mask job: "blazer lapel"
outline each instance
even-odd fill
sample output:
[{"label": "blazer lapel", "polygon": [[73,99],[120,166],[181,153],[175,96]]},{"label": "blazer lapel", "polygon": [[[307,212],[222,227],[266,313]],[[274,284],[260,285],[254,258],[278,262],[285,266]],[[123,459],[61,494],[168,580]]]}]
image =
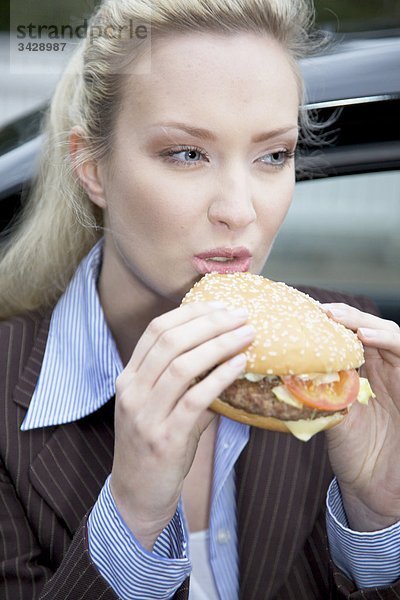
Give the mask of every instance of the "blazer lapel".
[{"label": "blazer lapel", "polygon": [[[65,425],[45,428],[39,437],[36,430],[21,432],[25,443],[29,443],[33,457],[29,470],[29,478],[32,485],[65,525],[71,534],[75,532],[82,518],[94,503],[103,484],[111,470],[112,464],[114,437],[113,419],[114,411],[114,398],[101,409],[81,420]],[[48,311],[33,313],[24,330],[24,340],[21,344],[21,364],[25,365],[19,378],[13,397],[15,403],[24,409],[21,413],[21,424],[28,408],[39,376],[45,350],[52,311]],[[27,354],[24,358],[25,347]]]},{"label": "blazer lapel", "polygon": [[114,436],[113,420],[114,408],[114,400],[107,403],[102,409],[82,420],[55,428],[54,432],[32,463],[30,471],[30,480],[33,486],[65,524],[71,534],[75,532],[82,518],[95,502],[101,488],[110,472],[112,467]]},{"label": "blazer lapel", "polygon": [[[21,356],[20,363],[25,365],[15,389],[13,399],[15,403],[26,409],[28,409],[34,391],[38,380],[45,350],[51,318],[51,311],[49,310],[43,313],[39,311],[32,314],[32,321],[27,323],[21,342]],[[26,359],[22,356],[25,352],[29,353]],[[33,346],[29,345],[30,339],[28,338],[32,338]]]},{"label": "blazer lapel", "polygon": [[249,442],[240,457],[237,466],[238,537],[239,541],[240,573],[240,595],[241,599],[265,600],[273,598],[285,581],[296,557],[310,533],[323,504],[326,491],[332,476],[327,458],[324,435],[318,435],[306,444],[289,435],[252,429]]}]

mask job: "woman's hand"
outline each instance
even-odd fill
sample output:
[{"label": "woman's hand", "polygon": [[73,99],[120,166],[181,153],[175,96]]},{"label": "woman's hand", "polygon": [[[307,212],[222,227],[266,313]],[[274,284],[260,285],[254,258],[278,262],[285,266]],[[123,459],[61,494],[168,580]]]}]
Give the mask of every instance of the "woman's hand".
[{"label": "woman's hand", "polygon": [[[241,354],[232,360],[226,360],[238,353],[254,339],[254,329],[243,325],[247,318],[247,311],[227,311],[221,303],[189,303],[153,320],[140,339],[128,364],[116,382],[115,437],[115,449],[111,480],[111,490],[118,509],[127,524],[144,547],[151,550],[157,538],[175,514],[184,479],[192,464],[200,436],[215,416],[206,409],[214,399],[240,375],[246,364],[245,355]],[[220,365],[200,382],[190,387],[194,378],[214,367]]]},{"label": "woman's hand", "polygon": [[346,512],[350,526],[356,531],[371,531],[384,528],[400,520],[400,329],[397,324],[366,313],[344,304],[326,304],[322,306],[332,318],[356,332],[364,346],[365,363],[360,369],[360,376],[367,378],[377,398],[370,399],[368,407],[354,402],[349,414],[343,422],[327,432],[329,451],[332,466],[339,483]]}]

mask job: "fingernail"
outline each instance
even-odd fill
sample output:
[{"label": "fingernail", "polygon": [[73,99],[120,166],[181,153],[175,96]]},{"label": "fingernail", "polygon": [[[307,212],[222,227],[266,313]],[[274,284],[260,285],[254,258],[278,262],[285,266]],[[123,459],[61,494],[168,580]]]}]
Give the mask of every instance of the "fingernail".
[{"label": "fingernail", "polygon": [[246,364],[247,360],[246,355],[242,353],[242,354],[237,355],[230,360],[228,364],[232,367],[237,368],[244,368]]},{"label": "fingernail", "polygon": [[338,309],[329,309],[327,313],[336,318],[342,318],[346,315],[345,314],[342,310]]},{"label": "fingernail", "polygon": [[229,314],[234,317],[241,318],[249,317],[248,316],[248,309],[244,307],[240,307],[240,308],[233,309],[229,311]]},{"label": "fingernail", "polygon": [[371,339],[376,337],[376,331],[372,329],[366,328],[359,328],[358,331],[364,338],[369,338]]},{"label": "fingernail", "polygon": [[219,301],[210,301],[209,304],[210,307],[215,308],[220,308],[218,309],[226,308],[226,306],[223,302]]},{"label": "fingernail", "polygon": [[249,325],[245,325],[235,330],[234,333],[239,337],[245,338],[249,337],[249,338],[253,336],[255,332],[255,330],[253,326]]}]

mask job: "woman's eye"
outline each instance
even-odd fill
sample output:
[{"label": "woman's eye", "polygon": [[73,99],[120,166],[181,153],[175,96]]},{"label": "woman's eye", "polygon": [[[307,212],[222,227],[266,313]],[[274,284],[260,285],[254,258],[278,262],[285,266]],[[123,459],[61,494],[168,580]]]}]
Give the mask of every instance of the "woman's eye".
[{"label": "woman's eye", "polygon": [[168,150],[164,155],[168,162],[178,163],[183,166],[189,166],[194,163],[200,162],[202,158],[207,158],[206,154],[197,148],[183,147],[175,150]]},{"label": "woman's eye", "polygon": [[288,160],[294,156],[294,152],[290,152],[287,150],[281,150],[266,155],[261,159],[263,163],[276,167],[281,167],[285,165],[288,161]]},{"label": "woman's eye", "polygon": [[190,162],[198,162],[194,159],[196,159],[196,155],[199,156],[200,154],[201,153],[196,150],[184,150],[186,151],[181,151],[173,153],[173,157],[174,155],[177,159],[180,155],[182,160],[186,160]]}]

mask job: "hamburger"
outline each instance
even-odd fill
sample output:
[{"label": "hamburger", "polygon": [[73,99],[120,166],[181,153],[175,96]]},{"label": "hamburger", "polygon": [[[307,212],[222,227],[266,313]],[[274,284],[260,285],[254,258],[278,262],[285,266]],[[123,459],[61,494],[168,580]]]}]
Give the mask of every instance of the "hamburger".
[{"label": "hamburger", "polygon": [[374,396],[367,379],[359,377],[357,370],[364,362],[363,346],[355,334],[350,330],[329,318],[316,300],[292,287],[248,272],[238,272],[226,274],[209,273],[196,283],[183,299],[182,303],[222,300],[229,309],[245,306],[249,313],[248,321],[256,330],[255,340],[243,350],[247,358],[245,373],[232,384],[210,405],[210,409],[231,419],[268,430],[291,433],[305,442],[318,432],[331,427],[342,421],[355,400],[367,404],[369,397]]}]

